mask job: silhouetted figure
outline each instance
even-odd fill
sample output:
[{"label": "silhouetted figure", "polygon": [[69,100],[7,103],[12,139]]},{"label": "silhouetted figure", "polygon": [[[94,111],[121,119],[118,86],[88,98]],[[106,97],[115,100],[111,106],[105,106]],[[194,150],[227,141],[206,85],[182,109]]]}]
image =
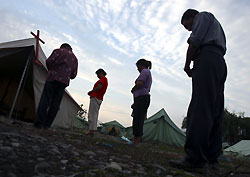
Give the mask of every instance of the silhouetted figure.
[{"label": "silhouetted figure", "polygon": [[[181,23],[191,34],[187,41],[189,45],[187,50],[186,59],[184,70],[190,78],[192,76],[192,96],[187,115],[187,123],[186,140],[184,148],[187,155],[185,159],[173,162],[173,164],[183,167],[204,167],[207,163],[211,165],[215,165],[219,162],[217,160],[221,152],[222,146],[222,123],[224,108],[224,84],[226,80],[227,73],[227,69],[224,57],[226,50],[226,40],[224,32],[220,24],[213,14],[208,12],[199,12],[193,9],[189,9],[182,15]],[[190,70],[190,64],[193,60],[193,66]]]},{"label": "silhouetted figure", "polygon": [[74,79],[77,75],[78,63],[77,59],[72,50],[71,46],[65,43],[61,45],[60,49],[55,49],[46,61],[46,65],[48,70],[48,74],[47,78],[40,100],[37,112],[37,117],[34,126],[38,128],[44,128],[46,129],[50,127],[54,120],[59,109],[62,98],[64,93],[64,89],[69,85],[70,79]]},{"label": "silhouetted figure", "polygon": [[136,78],[135,84],[131,91],[133,95],[134,101],[132,108],[133,110],[133,124],[132,122],[133,129],[133,133],[134,137],[133,141],[132,141],[135,146],[137,146],[141,143],[142,139],[143,131],[143,126],[145,118],[146,117],[148,108],[150,104],[150,91],[152,83],[152,78],[150,70],[152,65],[151,62],[144,59],[139,59],[136,64],[138,70],[140,74],[137,79]]},{"label": "silhouetted figure", "polygon": [[97,130],[97,126],[99,111],[101,105],[103,100],[103,97],[106,92],[108,85],[108,81],[106,77],[106,72],[102,69],[98,69],[96,72],[97,76],[99,79],[94,85],[93,89],[92,90],[88,92],[88,94],[90,97],[89,109],[88,114],[88,122],[89,128],[88,132],[84,133],[87,135],[93,135],[96,130]]}]

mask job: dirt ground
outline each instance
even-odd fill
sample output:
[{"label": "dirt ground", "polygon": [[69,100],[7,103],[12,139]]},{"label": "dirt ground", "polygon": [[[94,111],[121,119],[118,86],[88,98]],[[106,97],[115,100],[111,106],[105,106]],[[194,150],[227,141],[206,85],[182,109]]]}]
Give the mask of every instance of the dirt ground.
[{"label": "dirt ground", "polygon": [[163,176],[167,177],[178,176],[184,176],[188,177],[193,176],[237,176],[241,177],[250,176],[250,161],[246,159],[236,159],[229,157],[220,160],[219,170],[213,170],[207,167],[203,169],[179,169],[170,166],[169,161],[175,159],[180,159],[184,157],[184,152],[182,148],[171,147],[165,144],[143,142],[140,147],[136,147],[126,144],[121,138],[98,133],[93,136],[86,136],[82,130],[46,130],[33,128],[32,124],[27,123],[20,121],[12,122],[2,118],[0,120],[0,177],[76,177],[101,176],[105,177],[130,176],[138,177],[141,176]]}]

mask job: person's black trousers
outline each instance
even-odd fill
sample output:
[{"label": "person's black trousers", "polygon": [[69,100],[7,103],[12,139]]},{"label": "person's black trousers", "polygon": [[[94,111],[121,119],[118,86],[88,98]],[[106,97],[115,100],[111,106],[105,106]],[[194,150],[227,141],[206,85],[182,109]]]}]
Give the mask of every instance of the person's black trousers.
[{"label": "person's black trousers", "polygon": [[143,133],[143,127],[145,116],[147,115],[147,111],[150,104],[150,95],[142,95],[144,96],[139,96],[135,98],[134,97],[133,112],[133,124],[132,122],[133,130],[133,135],[136,137],[142,137]]},{"label": "person's black trousers", "polygon": [[184,149],[187,154],[187,160],[195,164],[210,163],[216,163],[218,158],[221,153],[222,147],[222,124],[224,109],[224,84],[226,80],[227,73],[227,69],[226,64],[224,58],[224,54],[221,50],[216,47],[212,46],[208,46],[202,48],[198,57],[195,61],[192,76],[192,96],[190,104],[188,109],[187,116],[187,123],[186,140]]},{"label": "person's black trousers", "polygon": [[57,81],[46,81],[40,100],[37,112],[37,119],[34,124],[38,127],[49,128],[53,122],[59,109],[62,99],[64,92],[65,87],[66,89],[66,84],[61,83]]}]

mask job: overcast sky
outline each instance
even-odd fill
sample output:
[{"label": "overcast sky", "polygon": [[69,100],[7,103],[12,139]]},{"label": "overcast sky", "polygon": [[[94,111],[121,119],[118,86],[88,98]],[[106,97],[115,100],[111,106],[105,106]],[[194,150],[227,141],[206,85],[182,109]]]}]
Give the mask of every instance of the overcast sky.
[{"label": "overcast sky", "polygon": [[250,60],[250,0],[191,0],[187,1],[181,0],[86,0],[7,0],[0,0],[0,42],[12,41],[32,37],[30,32],[39,29],[41,37],[45,44],[40,44],[46,55],[48,57],[55,48],[59,48],[62,43],[66,42],[70,44],[79,61],[79,72],[77,78],[72,81],[68,89],[74,99],[86,109],[88,109],[89,99],[87,92],[92,89],[93,85],[97,80],[95,72],[98,68],[102,68],[106,71],[109,82],[109,86],[100,110],[99,118],[101,122],[116,120],[125,126],[130,126],[132,122],[131,113],[132,95],[130,91],[138,74],[135,64],[138,59],[143,58],[152,61],[152,73],[153,81],[151,93],[151,104],[148,112],[149,116],[164,108],[172,120],[180,127],[187,110],[191,96],[191,79],[187,77],[183,70],[187,45],[186,41],[190,34],[180,23],[181,16],[186,9],[194,8],[200,11],[208,11],[213,13],[223,26],[227,39],[227,46],[228,50],[225,56],[228,68],[228,75],[225,88],[225,107],[232,112],[245,112],[245,116],[250,116]]}]

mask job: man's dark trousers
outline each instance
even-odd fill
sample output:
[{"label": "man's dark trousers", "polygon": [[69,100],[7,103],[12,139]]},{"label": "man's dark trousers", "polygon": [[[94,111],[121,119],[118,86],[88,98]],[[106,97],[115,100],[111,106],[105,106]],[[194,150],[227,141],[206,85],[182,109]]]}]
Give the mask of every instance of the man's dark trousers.
[{"label": "man's dark trousers", "polygon": [[214,46],[206,46],[201,48],[200,52],[197,58],[194,62],[194,67],[192,75],[192,96],[187,115],[187,126],[185,147],[184,148],[187,154],[187,160],[195,164],[216,163],[222,149],[222,124],[224,109],[224,84],[226,79],[227,73],[227,69],[226,64],[224,58],[224,52],[218,48]]},{"label": "man's dark trousers", "polygon": [[66,89],[66,84],[61,83],[57,81],[46,81],[40,100],[37,112],[37,119],[35,123],[35,126],[39,127],[48,128],[50,127],[54,120],[59,109],[62,99],[64,92],[65,87]]},{"label": "man's dark trousers", "polygon": [[133,135],[137,137],[142,137],[143,133],[143,126],[145,117],[147,113],[147,110],[150,104],[150,95],[142,95],[144,96],[139,96],[134,99],[133,110],[133,124],[132,122],[133,128]]}]

